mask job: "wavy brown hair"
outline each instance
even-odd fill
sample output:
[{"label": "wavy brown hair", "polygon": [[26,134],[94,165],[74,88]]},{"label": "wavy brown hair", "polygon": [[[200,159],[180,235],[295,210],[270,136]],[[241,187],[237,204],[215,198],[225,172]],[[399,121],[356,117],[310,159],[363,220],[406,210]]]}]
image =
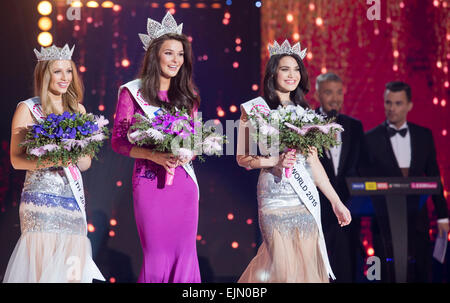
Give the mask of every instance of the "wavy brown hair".
[{"label": "wavy brown hair", "polygon": [[[57,113],[51,102],[48,94],[51,77],[51,68],[52,64],[56,60],[49,60],[45,61],[39,61],[35,67],[34,76],[34,94],[40,98],[44,114]],[[76,64],[71,60],[70,61],[72,69],[72,80],[65,94],[62,94],[62,100],[63,110],[66,111],[77,113],[79,112],[78,105],[82,100],[84,91],[83,84],[77,72]]]},{"label": "wavy brown hair", "polygon": [[[192,77],[193,66],[192,61],[192,50],[191,45],[187,37],[184,35],[169,33],[153,40],[150,44],[144,57],[139,76],[142,84],[142,93],[145,99],[156,106],[160,106],[165,105],[174,106],[180,109],[185,108],[192,112],[194,105],[198,108],[200,104],[200,99],[197,88],[194,83]],[[160,89],[160,78],[161,72],[159,54],[162,44],[168,40],[175,40],[181,42],[183,46],[184,56],[184,62],[180,68],[176,76],[171,79],[168,92],[169,104],[163,102],[157,97]]]},{"label": "wavy brown hair", "polygon": [[290,98],[296,105],[300,105],[305,108],[309,108],[310,107],[308,103],[305,98],[305,95],[309,92],[310,88],[309,79],[307,72],[302,60],[298,55],[294,54],[280,54],[278,55],[272,55],[269,60],[266,66],[265,72],[264,83],[264,96],[265,100],[268,104],[271,109],[276,109],[280,104],[280,100],[278,95],[276,92],[278,84],[277,83],[277,75],[279,63],[282,58],[286,56],[289,56],[295,59],[299,67],[300,74],[301,78],[299,83],[296,89],[290,92]]}]

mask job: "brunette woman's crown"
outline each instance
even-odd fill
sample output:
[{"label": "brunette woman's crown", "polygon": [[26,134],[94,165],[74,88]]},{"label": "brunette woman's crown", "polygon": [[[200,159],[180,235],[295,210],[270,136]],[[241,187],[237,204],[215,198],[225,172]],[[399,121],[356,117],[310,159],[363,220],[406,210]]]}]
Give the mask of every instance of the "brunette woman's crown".
[{"label": "brunette woman's crown", "polygon": [[74,45],[71,50],[67,44],[62,48],[59,48],[54,45],[50,47],[45,48],[41,47],[41,52],[40,52],[35,49],[34,50],[35,53],[38,60],[38,61],[59,60],[71,60],[72,55],[74,50]]},{"label": "brunette woman's crown", "polygon": [[138,34],[141,40],[144,45],[144,49],[147,50],[152,40],[157,38],[165,34],[169,33],[182,34],[183,23],[178,25],[172,15],[168,11],[163,19],[161,23],[158,22],[149,18],[148,17],[147,24],[147,29],[148,35],[144,34]]},{"label": "brunette woman's crown", "polygon": [[293,46],[291,48],[291,46],[287,39],[281,44],[281,46],[276,42],[278,41],[274,41],[273,45],[268,44],[268,46],[270,57],[273,55],[284,54],[296,54],[303,60],[306,55],[307,48],[301,50],[301,46],[299,41]]}]

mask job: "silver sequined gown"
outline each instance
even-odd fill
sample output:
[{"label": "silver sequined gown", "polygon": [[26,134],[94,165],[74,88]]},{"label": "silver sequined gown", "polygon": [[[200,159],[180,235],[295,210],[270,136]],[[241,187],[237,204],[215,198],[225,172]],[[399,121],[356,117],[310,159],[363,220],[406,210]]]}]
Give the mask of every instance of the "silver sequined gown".
[{"label": "silver sequined gown", "polygon": [[[261,169],[257,187],[259,224],[263,238],[263,242],[259,248],[257,254],[252,260],[240,278],[239,283],[280,282],[329,282],[328,277],[324,263],[321,256],[319,245],[319,231],[314,218],[300,199],[285,176],[281,178],[275,175],[272,169]],[[298,154],[298,161],[302,161],[312,178],[309,165],[305,161],[304,157]]]},{"label": "silver sequined gown", "polygon": [[19,208],[21,235],[9,261],[3,282],[92,282],[92,279],[105,280],[92,259],[92,251],[90,242],[86,235],[86,222],[75,199],[67,179],[62,168],[52,168],[27,171]]}]

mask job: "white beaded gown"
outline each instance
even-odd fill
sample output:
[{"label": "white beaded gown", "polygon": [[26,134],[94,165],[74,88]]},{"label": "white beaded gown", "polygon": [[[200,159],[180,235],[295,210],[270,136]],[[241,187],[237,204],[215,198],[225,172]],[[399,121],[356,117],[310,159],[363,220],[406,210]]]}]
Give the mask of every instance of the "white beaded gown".
[{"label": "white beaded gown", "polygon": [[[281,178],[275,174],[273,168],[261,169],[257,186],[257,191],[259,226],[264,241],[259,248],[256,255],[251,261],[239,279],[237,283],[301,283],[305,282],[320,283],[329,283],[326,266],[321,254],[319,243],[319,230],[314,218],[296,193],[289,181],[283,174]],[[238,150],[243,150],[243,127],[248,127],[250,123],[241,120]],[[301,154],[297,154],[297,160],[302,162],[313,180],[311,169]]]},{"label": "white beaded gown", "polygon": [[92,259],[92,251],[90,241],[86,235],[86,222],[73,194],[66,176],[62,168],[49,168],[27,171],[19,209],[21,235],[10,258],[3,281],[4,283],[71,282],[85,282],[90,283],[94,279],[105,280]]}]

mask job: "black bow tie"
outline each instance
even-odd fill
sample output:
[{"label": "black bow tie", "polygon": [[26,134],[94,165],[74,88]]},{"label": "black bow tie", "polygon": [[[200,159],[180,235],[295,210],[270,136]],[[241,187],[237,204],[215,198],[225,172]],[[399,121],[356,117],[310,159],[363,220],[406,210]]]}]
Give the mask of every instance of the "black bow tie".
[{"label": "black bow tie", "polygon": [[408,131],[408,130],[409,129],[405,128],[398,130],[391,127],[386,128],[388,129],[388,133],[390,137],[392,137],[396,135],[398,133],[403,137],[405,137]]}]

